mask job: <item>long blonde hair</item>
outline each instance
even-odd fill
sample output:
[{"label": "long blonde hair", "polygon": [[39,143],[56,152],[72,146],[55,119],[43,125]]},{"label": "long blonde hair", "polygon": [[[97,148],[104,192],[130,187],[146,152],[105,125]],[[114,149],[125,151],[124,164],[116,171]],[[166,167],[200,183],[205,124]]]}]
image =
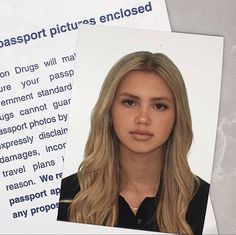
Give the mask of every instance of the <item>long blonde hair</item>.
[{"label": "long blonde hair", "polygon": [[189,107],[186,88],[181,74],[178,69],[170,59],[165,55],[161,53],[153,53],[145,51],[140,51],[129,54],[121,58],[111,69],[107,75],[100,92],[100,94],[91,116],[91,128],[85,149],[83,161],[79,167],[78,174],[80,190],[72,201],[69,210],[69,220],[75,222],[111,226],[116,226],[118,218],[118,199],[120,187],[119,141],[110,123],[110,112],[115,93],[122,78],[129,72],[135,70],[157,73],[166,81],[174,95],[176,110],[176,118],[173,130],[165,145],[165,151],[164,164],[162,172],[162,184],[160,200],[156,212],[156,220],[161,232],[166,232],[184,234],[192,234],[192,230],[186,221],[186,213],[188,205],[195,192],[197,183],[197,178],[192,174],[187,161],[187,155],[191,145],[193,136],[192,131],[191,117]]}]

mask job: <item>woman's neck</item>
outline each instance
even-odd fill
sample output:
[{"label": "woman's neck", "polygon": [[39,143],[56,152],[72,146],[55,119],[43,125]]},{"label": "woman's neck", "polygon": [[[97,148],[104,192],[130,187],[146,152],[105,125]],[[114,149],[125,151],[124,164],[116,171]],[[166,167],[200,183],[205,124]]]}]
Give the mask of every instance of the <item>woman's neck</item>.
[{"label": "woman's neck", "polygon": [[163,155],[161,152],[157,153],[158,152],[144,153],[146,154],[135,153],[127,149],[121,149],[120,153],[120,157],[121,171],[122,181],[121,190],[126,190],[127,188],[130,190],[135,190],[141,193],[150,192],[156,193],[159,183],[161,175],[163,163]]},{"label": "woman's neck", "polygon": [[121,170],[120,174],[121,178],[120,195],[124,197],[126,201],[129,205],[134,214],[136,214],[143,200],[147,197],[155,197],[159,186],[161,175],[163,163],[163,154],[155,152],[146,154],[138,154],[128,150],[128,149],[120,150],[120,158]]}]

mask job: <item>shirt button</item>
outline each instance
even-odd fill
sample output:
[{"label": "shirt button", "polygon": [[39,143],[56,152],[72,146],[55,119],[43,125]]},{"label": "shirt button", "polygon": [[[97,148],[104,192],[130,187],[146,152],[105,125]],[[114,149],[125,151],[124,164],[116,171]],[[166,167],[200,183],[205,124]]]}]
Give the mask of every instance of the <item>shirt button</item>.
[{"label": "shirt button", "polygon": [[142,220],[141,219],[137,219],[137,223],[139,226],[142,222]]}]

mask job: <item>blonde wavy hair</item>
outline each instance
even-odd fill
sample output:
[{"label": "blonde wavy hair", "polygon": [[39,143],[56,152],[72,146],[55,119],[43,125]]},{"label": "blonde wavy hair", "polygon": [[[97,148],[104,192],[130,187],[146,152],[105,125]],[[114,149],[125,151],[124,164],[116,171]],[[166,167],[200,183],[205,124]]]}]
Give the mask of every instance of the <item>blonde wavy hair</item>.
[{"label": "blonde wavy hair", "polygon": [[90,224],[110,226],[116,226],[118,218],[118,200],[120,188],[120,175],[121,169],[119,161],[119,141],[110,123],[111,117],[110,111],[117,88],[122,78],[129,72],[135,70],[151,72],[159,74],[166,82],[169,86],[175,98],[176,118],[173,130],[165,145],[165,150],[164,163],[162,171],[162,184],[160,200],[156,212],[156,221],[161,232],[165,232],[183,234],[193,234],[191,228],[186,221],[186,213],[189,203],[193,196],[198,184],[198,178],[192,174],[188,164],[187,157],[192,141],[192,126],[186,88],[180,72],[171,60],[165,55],[161,53],[153,53],[145,51],[139,51],[127,55],[121,58],[111,69],[107,75],[100,92],[100,94],[91,116],[91,128],[85,149],[83,161],[79,167],[78,174],[80,190],[71,202],[68,213],[70,221]]}]

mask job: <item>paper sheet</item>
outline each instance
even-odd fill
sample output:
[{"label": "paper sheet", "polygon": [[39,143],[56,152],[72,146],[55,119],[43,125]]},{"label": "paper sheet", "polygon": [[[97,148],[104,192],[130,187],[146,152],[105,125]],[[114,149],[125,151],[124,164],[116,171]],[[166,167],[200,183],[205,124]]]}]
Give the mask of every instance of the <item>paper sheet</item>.
[{"label": "paper sheet", "polygon": [[[1,233],[43,233],[88,232],[92,231],[90,227],[84,225],[71,230],[56,221],[57,204],[60,187],[67,130],[68,112],[71,100],[71,93],[73,84],[74,62],[79,56],[79,52],[75,52],[78,28],[83,24],[98,25],[109,25],[162,30],[170,32],[170,27],[164,0],[118,1],[99,0],[81,1],[36,1],[23,0],[21,1],[1,1],[1,7],[2,11],[1,15],[0,52],[1,57],[0,66],[0,175],[1,181],[0,185],[1,195],[0,201],[1,209]],[[98,227],[95,231],[108,231],[107,228]]]},{"label": "paper sheet", "polygon": [[[223,51],[223,38],[221,37],[175,33],[167,33],[147,30],[119,29],[104,27],[88,28],[83,27],[79,33],[78,48],[82,60],[78,60],[75,77],[81,78],[74,81],[74,90],[73,90],[66,150],[65,157],[64,169],[63,173],[65,177],[76,172],[83,157],[83,153],[89,131],[90,121],[90,114],[99,94],[101,85],[107,73],[113,64],[121,57],[133,51],[146,50],[165,53],[174,61],[179,68],[184,78],[188,93],[193,125],[194,138],[189,157],[189,163],[192,171],[206,181],[210,183],[213,162],[216,133],[220,94]],[[209,233],[213,234],[217,233],[216,225],[210,199],[209,198],[204,229],[205,234]],[[96,48],[95,39],[101,42],[99,48]],[[115,49],[113,45],[117,45]],[[96,50],[96,54],[92,53]]]}]

